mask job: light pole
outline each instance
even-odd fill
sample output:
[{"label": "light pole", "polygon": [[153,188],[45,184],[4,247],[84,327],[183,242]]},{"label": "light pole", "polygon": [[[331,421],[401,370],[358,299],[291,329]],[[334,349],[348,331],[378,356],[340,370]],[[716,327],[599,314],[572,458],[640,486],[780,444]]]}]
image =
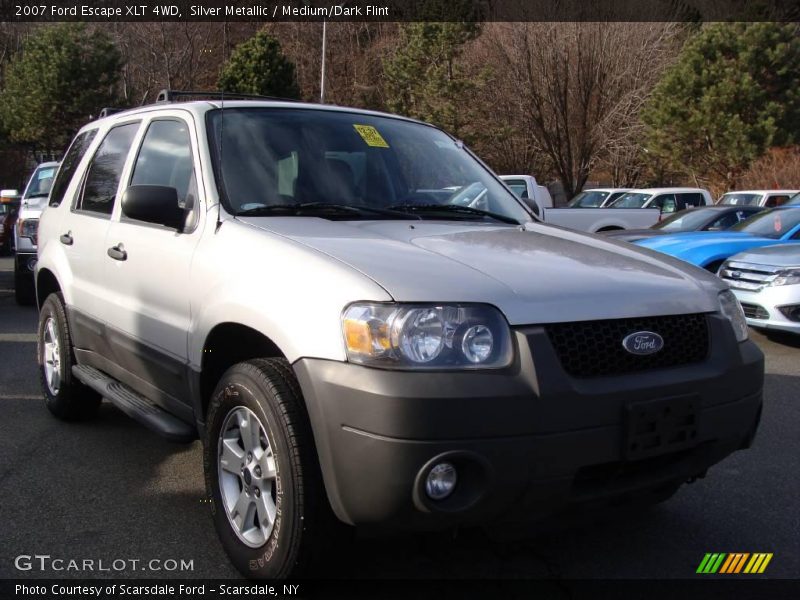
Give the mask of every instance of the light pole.
[{"label": "light pole", "polygon": [[[327,19],[323,18],[322,41],[321,69],[320,82],[320,102],[322,105],[325,101],[325,88],[326,66],[326,47],[327,43],[326,39],[327,35]],[[349,2],[343,2],[333,7],[338,9],[346,5]]]},{"label": "light pole", "polygon": [[320,93],[320,104],[324,104],[325,98],[325,84],[326,52],[326,39],[327,23],[326,19],[323,19],[322,40],[321,70]]}]

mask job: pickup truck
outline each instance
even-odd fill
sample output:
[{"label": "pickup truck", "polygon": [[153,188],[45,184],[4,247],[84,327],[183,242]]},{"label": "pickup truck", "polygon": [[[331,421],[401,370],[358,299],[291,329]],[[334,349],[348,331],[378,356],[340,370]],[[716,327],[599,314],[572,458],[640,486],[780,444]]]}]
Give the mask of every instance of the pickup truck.
[{"label": "pickup truck", "polygon": [[[436,127],[402,117],[350,108],[254,99],[175,102],[167,100],[102,118],[83,126],[63,159],[40,222],[36,284],[39,376],[46,409],[65,422],[91,417],[103,398],[157,433],[178,443],[201,439],[208,506],[221,543],[232,563],[247,577],[282,578],[309,574],[345,544],[352,526],[378,531],[452,530],[463,525],[517,533],[522,522],[549,520],[570,511],[602,511],[663,501],[727,456],[751,445],[761,415],[764,356],[749,338],[743,310],[720,278],[696,268],[620,242],[536,223],[527,207],[457,140]],[[130,474],[98,471],[87,444],[85,473],[93,481]],[[85,427],[74,428],[74,444],[81,444]],[[152,518],[144,504],[140,519]],[[112,512],[103,527],[114,527]]]},{"label": "pickup truck", "polygon": [[792,197],[798,194],[798,190],[745,190],[743,191],[734,191],[728,192],[721,196],[717,202],[718,205],[725,205],[740,206],[744,205],[771,208],[781,206],[790,201]]},{"label": "pickup truck", "polygon": [[46,205],[50,189],[57,170],[59,166],[59,162],[46,162],[38,165],[33,172],[22,196],[21,204],[14,230],[15,259],[14,264],[15,301],[21,305],[35,305],[34,271],[37,259],[37,234],[39,219]]},{"label": "pickup truck", "polygon": [[554,208],[552,199],[546,187],[539,185],[533,176],[519,175],[500,175],[500,179],[545,223],[593,233],[627,229],[645,229],[659,222],[660,211],[656,210],[595,208]]}]

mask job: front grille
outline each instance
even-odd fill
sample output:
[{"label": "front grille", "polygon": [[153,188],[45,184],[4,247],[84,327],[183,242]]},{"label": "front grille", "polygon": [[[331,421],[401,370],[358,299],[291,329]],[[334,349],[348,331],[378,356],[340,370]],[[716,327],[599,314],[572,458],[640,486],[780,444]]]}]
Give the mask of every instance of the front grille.
[{"label": "front grille", "polygon": [[[546,330],[549,338],[565,371],[574,377],[588,377],[609,376],[696,363],[705,360],[709,351],[709,334],[707,318],[704,314],[682,315],[565,323],[547,325]],[[630,334],[639,331],[651,331],[663,337],[664,345],[660,351],[649,355],[634,355],[625,350],[622,343],[624,338]]]},{"label": "front grille", "polygon": [[735,261],[725,262],[719,272],[719,276],[733,289],[743,290],[757,292],[774,280],[782,267],[762,265]]}]

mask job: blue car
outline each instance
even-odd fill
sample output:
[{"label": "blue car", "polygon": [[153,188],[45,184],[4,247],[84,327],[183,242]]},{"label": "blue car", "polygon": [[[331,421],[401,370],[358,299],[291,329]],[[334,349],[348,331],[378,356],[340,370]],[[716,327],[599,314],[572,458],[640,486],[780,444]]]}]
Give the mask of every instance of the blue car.
[{"label": "blue car", "polygon": [[794,242],[800,243],[800,205],[788,204],[755,215],[724,232],[690,232],[638,240],[634,243],[643,247],[662,252],[704,268],[715,273],[721,264],[730,256],[750,249]]}]

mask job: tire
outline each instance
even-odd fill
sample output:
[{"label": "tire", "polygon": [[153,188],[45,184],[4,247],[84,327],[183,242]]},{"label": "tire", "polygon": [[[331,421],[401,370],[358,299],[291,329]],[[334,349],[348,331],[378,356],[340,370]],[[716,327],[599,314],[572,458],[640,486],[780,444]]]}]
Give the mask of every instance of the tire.
[{"label": "tire", "polygon": [[19,271],[15,266],[14,276],[15,288],[15,299],[18,305],[23,306],[30,306],[35,305],[36,298],[35,293],[35,285],[32,276],[26,276]]},{"label": "tire", "polygon": [[102,400],[99,394],[79,382],[72,374],[72,368],[76,363],[63,300],[60,294],[53,293],[43,303],[39,318],[37,352],[41,388],[47,407],[53,415],[64,420],[79,420],[91,417],[96,411]]},{"label": "tire", "polygon": [[[283,579],[309,573],[334,521],[325,493],[308,418],[299,385],[288,363],[282,359],[253,359],[234,365],[221,378],[210,402],[204,451],[204,468],[214,523],[223,547],[236,568],[247,578]],[[254,431],[257,424],[259,430],[258,439],[245,433]]]}]

